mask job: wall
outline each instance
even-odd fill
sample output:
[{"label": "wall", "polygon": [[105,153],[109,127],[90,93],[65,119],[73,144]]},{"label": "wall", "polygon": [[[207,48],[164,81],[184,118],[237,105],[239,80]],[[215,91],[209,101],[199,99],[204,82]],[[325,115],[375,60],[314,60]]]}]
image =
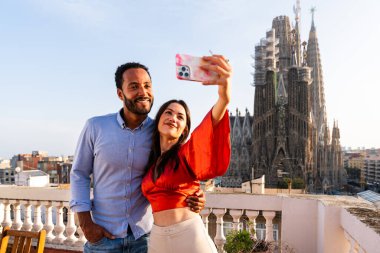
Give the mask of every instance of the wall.
[{"label": "wall", "polygon": [[338,206],[325,205],[323,202],[318,202],[318,253],[324,253],[349,252],[349,244],[344,236],[344,231],[340,224],[340,216],[342,208]]},{"label": "wall", "polygon": [[317,232],[316,230],[318,222],[317,204],[316,200],[303,199],[291,198],[286,198],[286,201],[283,201],[282,212],[282,227],[281,231],[282,237],[282,241],[288,244],[295,249],[295,252],[303,252],[312,253],[316,252],[317,246]]}]

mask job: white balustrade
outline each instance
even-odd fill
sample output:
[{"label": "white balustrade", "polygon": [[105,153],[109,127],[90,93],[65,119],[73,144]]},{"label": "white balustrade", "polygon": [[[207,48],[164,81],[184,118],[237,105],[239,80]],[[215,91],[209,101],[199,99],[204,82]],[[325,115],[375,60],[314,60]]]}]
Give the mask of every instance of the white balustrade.
[{"label": "white balustrade", "polygon": [[77,232],[79,236],[78,240],[74,243],[74,246],[77,246],[82,247],[87,241],[87,240],[84,235],[82,228],[79,225],[77,228]]},{"label": "white balustrade", "polygon": [[74,216],[74,212],[70,209],[69,208],[67,215],[66,235],[67,237],[63,244],[70,245],[74,245],[77,240],[76,236],[74,235],[77,228],[75,224]]},{"label": "white balustrade", "polygon": [[53,241],[54,237],[53,233],[54,226],[52,218],[52,202],[50,201],[44,201],[45,213],[45,223],[43,227],[46,231],[46,241],[50,243],[51,242]]},{"label": "white balustrade", "polygon": [[7,200],[3,202],[4,208],[4,212],[3,216],[4,218],[1,224],[3,228],[7,226],[11,227],[12,223],[11,216],[11,209],[10,205],[11,205],[9,201],[7,201]]},{"label": "white balustrade", "polygon": [[43,228],[43,224],[41,218],[41,205],[40,201],[31,201],[31,203],[34,207],[34,216],[33,214],[34,220],[34,224],[33,222],[32,230],[37,232],[41,230]]},{"label": "white balustrade", "polygon": [[[250,221],[250,225],[256,229],[256,222],[262,219],[259,213],[266,219],[266,241],[273,241],[273,221],[277,211],[281,214],[278,226],[282,232],[278,234],[280,238],[274,238],[280,241],[284,238],[284,242],[293,246],[302,252],[315,252],[314,245],[327,250],[336,247],[336,244],[329,246],[325,244],[319,244],[318,234],[309,238],[313,242],[307,243],[300,239],[317,230],[316,224],[324,224],[329,221],[320,220],[314,221],[315,217],[331,217],[334,213],[330,212],[331,208],[325,208],[326,205],[318,205],[319,200],[314,197],[304,199],[285,196],[267,195],[207,193],[206,207],[200,213],[205,226],[211,234],[215,233],[214,241],[219,252],[224,252],[223,248],[226,239],[223,230],[224,217],[228,212],[233,220],[233,229],[238,230],[244,213]],[[86,240],[82,230],[75,222],[74,213],[68,208],[69,190],[52,188],[33,188],[9,186],[0,186],[0,223],[2,227],[9,226],[15,229],[31,230],[38,231],[42,229],[46,229],[46,247],[68,250],[81,251]],[[372,245],[380,245],[380,239],[379,235],[346,210],[336,205],[335,209],[341,208],[340,220],[336,223],[338,227],[326,227],[334,237],[344,242],[344,247],[339,248],[339,252],[348,253],[362,253],[373,252],[378,248]],[[216,223],[208,223],[212,212],[216,217]],[[286,233],[295,227],[299,228],[297,233]],[[309,221],[309,225],[314,227],[299,225]],[[360,200],[352,200],[354,206],[359,206],[355,201]],[[347,197],[342,200],[347,205]],[[325,215],[317,216],[322,211]],[[367,204],[360,202],[361,207]],[[337,196],[332,201],[337,202]],[[335,226],[333,222],[328,225]]]},{"label": "white balustrade", "polygon": [[4,216],[4,205],[1,201],[0,199],[0,227],[1,225],[2,220],[3,222]]},{"label": "white balustrade", "polygon": [[33,225],[31,217],[31,206],[30,201],[26,200],[27,201],[23,200],[22,199],[21,203],[24,207],[24,222],[20,230],[31,231]]},{"label": "white balustrade", "polygon": [[201,210],[200,214],[202,218],[202,220],[205,226],[206,231],[208,231],[208,222],[209,224],[208,218],[211,212],[211,209],[209,208],[205,208]]},{"label": "white balustrade", "polygon": [[[12,228],[17,229],[39,231],[42,229],[46,229],[46,243],[56,245],[64,245],[78,249],[81,249],[86,241],[82,229],[75,224],[75,215],[68,207],[68,202],[56,201],[20,200],[11,199],[13,200],[1,200],[0,208],[3,226],[8,226],[13,225]],[[216,217],[216,235],[214,240],[219,252],[224,252],[223,247],[226,239],[223,230],[223,216],[227,213],[227,209],[223,208],[211,208],[205,207],[200,213],[206,228],[208,231],[209,217],[212,212]],[[245,209],[230,209],[229,212],[233,219],[233,229],[236,230],[242,229],[238,226]],[[246,210],[246,215],[254,225],[259,212],[255,210]],[[68,208],[66,224],[64,221],[64,216],[63,209]],[[13,222],[11,218],[11,206],[13,206]],[[55,225],[53,221],[55,217]]]},{"label": "white balustrade", "polygon": [[266,236],[265,240],[269,242],[274,241],[273,234],[273,220],[276,214],[275,212],[271,211],[265,211],[264,210],[263,215],[266,220]]},{"label": "white balustrade", "polygon": [[226,239],[224,235],[223,228],[223,216],[225,215],[226,211],[226,209],[222,209],[216,208],[212,210],[214,211],[213,212],[217,218],[216,223],[216,235],[214,239],[214,241],[218,250],[219,253],[224,253],[223,246],[225,243]]},{"label": "white balustrade", "polygon": [[[250,210],[246,210],[246,214],[250,221],[251,222],[250,226],[248,230],[250,230],[252,227],[256,232],[256,219],[259,214],[259,211]],[[253,238],[256,239],[257,239],[257,235],[258,234],[254,233]]]},{"label": "white balustrade", "polygon": [[239,231],[240,229],[240,217],[242,216],[243,210],[239,209],[231,209],[230,212],[231,217],[232,215],[233,221],[233,230],[235,230]]},{"label": "white balustrade", "polygon": [[61,244],[66,240],[66,237],[64,236],[65,226],[63,222],[63,209],[64,207],[62,202],[53,202],[53,205],[56,209],[56,223],[54,228],[55,236],[55,237],[52,242],[54,243]]},{"label": "white balustrade", "polygon": [[18,200],[10,200],[9,202],[11,203],[13,207],[14,219],[12,225],[12,229],[14,229],[19,230],[22,226],[23,223],[21,219],[21,205]]}]

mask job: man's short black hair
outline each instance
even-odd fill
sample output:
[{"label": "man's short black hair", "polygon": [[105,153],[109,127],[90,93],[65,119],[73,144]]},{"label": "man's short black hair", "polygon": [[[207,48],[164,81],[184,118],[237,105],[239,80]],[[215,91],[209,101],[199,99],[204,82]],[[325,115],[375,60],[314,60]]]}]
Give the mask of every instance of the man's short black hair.
[{"label": "man's short black hair", "polygon": [[115,77],[116,87],[120,89],[122,89],[123,78],[123,74],[126,70],[134,68],[140,68],[145,70],[148,74],[151,79],[151,77],[148,69],[146,66],[136,62],[128,62],[128,63],[121,65],[118,67],[115,73]]}]

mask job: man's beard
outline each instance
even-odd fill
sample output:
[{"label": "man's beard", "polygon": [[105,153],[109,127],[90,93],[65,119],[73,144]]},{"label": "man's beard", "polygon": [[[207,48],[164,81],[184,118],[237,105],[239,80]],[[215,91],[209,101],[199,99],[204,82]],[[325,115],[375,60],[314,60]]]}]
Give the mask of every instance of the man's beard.
[{"label": "man's beard", "polygon": [[150,111],[153,105],[153,98],[148,98],[150,101],[150,107],[148,108],[139,108],[136,104],[139,99],[144,99],[147,97],[139,97],[133,100],[129,99],[128,100],[124,94],[123,95],[124,99],[124,103],[128,110],[133,113],[139,115],[147,115]]}]

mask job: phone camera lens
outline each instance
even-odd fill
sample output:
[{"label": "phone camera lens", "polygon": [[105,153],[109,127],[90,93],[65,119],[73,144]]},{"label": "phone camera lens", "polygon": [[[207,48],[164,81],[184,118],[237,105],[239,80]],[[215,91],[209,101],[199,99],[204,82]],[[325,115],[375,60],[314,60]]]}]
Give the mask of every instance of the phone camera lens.
[{"label": "phone camera lens", "polygon": [[187,77],[190,75],[187,73],[185,73],[184,76]]},{"label": "phone camera lens", "polygon": [[179,72],[179,76],[183,76],[183,72]]},{"label": "phone camera lens", "polygon": [[186,68],[184,67],[181,68],[182,71],[186,71]]}]

